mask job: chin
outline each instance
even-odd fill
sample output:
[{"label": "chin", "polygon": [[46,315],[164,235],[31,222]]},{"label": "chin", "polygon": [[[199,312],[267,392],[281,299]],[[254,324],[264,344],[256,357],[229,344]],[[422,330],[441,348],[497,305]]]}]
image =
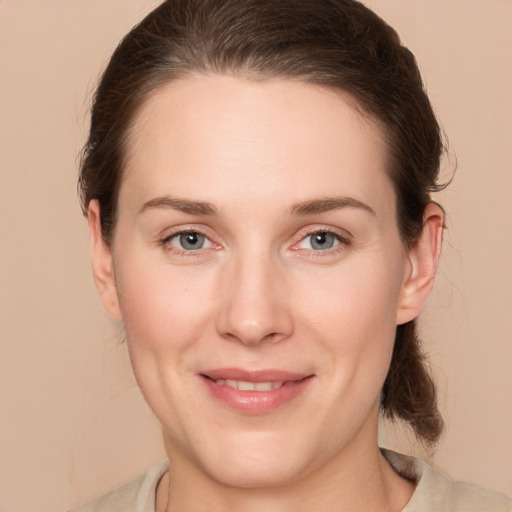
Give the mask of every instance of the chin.
[{"label": "chin", "polygon": [[196,444],[197,450],[194,457],[189,457],[189,460],[194,459],[198,462],[199,470],[205,474],[211,479],[227,486],[245,488],[279,487],[292,482],[311,470],[316,456],[306,451],[307,443],[285,432],[253,432],[232,432],[226,436],[220,436],[212,437],[210,441]]},{"label": "chin", "polygon": [[293,457],[261,457],[257,460],[249,459],[239,455],[232,461],[227,460],[214,464],[209,468],[205,468],[213,479],[225,485],[238,488],[250,489],[280,487],[293,482],[305,473],[308,464],[301,464]]}]

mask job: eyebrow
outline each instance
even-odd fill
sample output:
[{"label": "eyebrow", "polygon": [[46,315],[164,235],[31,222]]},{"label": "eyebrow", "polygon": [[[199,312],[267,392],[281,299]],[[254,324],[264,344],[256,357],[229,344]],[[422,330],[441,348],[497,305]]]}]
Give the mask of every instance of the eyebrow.
[{"label": "eyebrow", "polygon": [[142,213],[149,210],[158,209],[173,209],[188,214],[200,216],[213,216],[218,215],[218,211],[216,207],[209,202],[197,201],[174,197],[166,195],[166,196],[157,197],[150,200],[143,204],[138,213]]},{"label": "eyebrow", "polygon": [[[217,216],[219,213],[217,208],[209,202],[191,200],[182,198],[172,197],[168,195],[154,198],[143,204],[138,213],[142,213],[149,210],[158,209],[173,209],[188,214],[200,216]],[[359,200],[349,197],[329,197],[304,201],[294,204],[289,210],[291,215],[303,215],[316,214],[344,208],[354,208],[361,209],[370,213],[376,215],[375,211],[371,207]]]},{"label": "eyebrow", "polygon": [[327,197],[325,198],[315,199],[297,203],[291,207],[290,214],[295,215],[303,215],[316,214],[330,211],[345,208],[352,208],[361,209],[375,216],[377,215],[374,210],[368,205],[357,199],[349,197]]}]

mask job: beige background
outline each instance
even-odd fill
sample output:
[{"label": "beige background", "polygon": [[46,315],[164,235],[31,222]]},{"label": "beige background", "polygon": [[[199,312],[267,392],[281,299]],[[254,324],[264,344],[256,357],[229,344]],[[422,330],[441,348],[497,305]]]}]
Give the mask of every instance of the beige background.
[{"label": "beige background", "polygon": [[[132,477],[163,456],[158,425],[142,401],[130,372],[119,328],[102,311],[90,276],[87,231],[76,201],[77,154],[86,134],[88,98],[97,76],[117,41],[138,18],[159,2],[147,0],[0,0],[0,190],[1,280],[0,313],[0,512],[46,512],[63,510]],[[451,475],[512,494],[512,237],[509,231],[512,219],[512,102],[511,98],[512,4],[510,0],[372,0],[367,3],[396,27],[421,64],[432,101],[452,144],[452,158],[445,163],[445,177],[449,177],[457,157],[459,170],[449,190],[437,196],[449,213],[446,247],[436,289],[423,319],[423,332],[441,388],[441,401],[448,428],[432,461]],[[381,441],[391,446],[423,453],[419,446],[408,447],[407,436],[384,427]]]}]

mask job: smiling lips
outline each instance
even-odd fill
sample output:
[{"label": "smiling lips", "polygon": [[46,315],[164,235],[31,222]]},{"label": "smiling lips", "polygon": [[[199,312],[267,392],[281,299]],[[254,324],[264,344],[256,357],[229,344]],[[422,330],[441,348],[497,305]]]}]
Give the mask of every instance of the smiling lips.
[{"label": "smiling lips", "polygon": [[200,375],[213,397],[220,401],[230,408],[242,413],[256,415],[270,412],[290,402],[300,395],[312,380],[313,375],[300,374],[276,370],[249,371],[235,368],[227,368],[208,371]]}]

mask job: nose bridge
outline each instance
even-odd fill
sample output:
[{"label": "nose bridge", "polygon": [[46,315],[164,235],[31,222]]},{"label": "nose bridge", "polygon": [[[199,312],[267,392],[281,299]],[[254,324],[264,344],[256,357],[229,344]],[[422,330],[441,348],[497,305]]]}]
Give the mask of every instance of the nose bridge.
[{"label": "nose bridge", "polygon": [[286,278],[282,262],[269,249],[265,250],[260,245],[260,250],[252,250],[248,247],[236,252],[223,273],[221,286],[223,290],[222,299],[218,316],[218,330],[225,337],[237,340],[247,345],[253,345],[266,341],[279,341],[291,335],[292,325],[291,313],[288,308]]}]

